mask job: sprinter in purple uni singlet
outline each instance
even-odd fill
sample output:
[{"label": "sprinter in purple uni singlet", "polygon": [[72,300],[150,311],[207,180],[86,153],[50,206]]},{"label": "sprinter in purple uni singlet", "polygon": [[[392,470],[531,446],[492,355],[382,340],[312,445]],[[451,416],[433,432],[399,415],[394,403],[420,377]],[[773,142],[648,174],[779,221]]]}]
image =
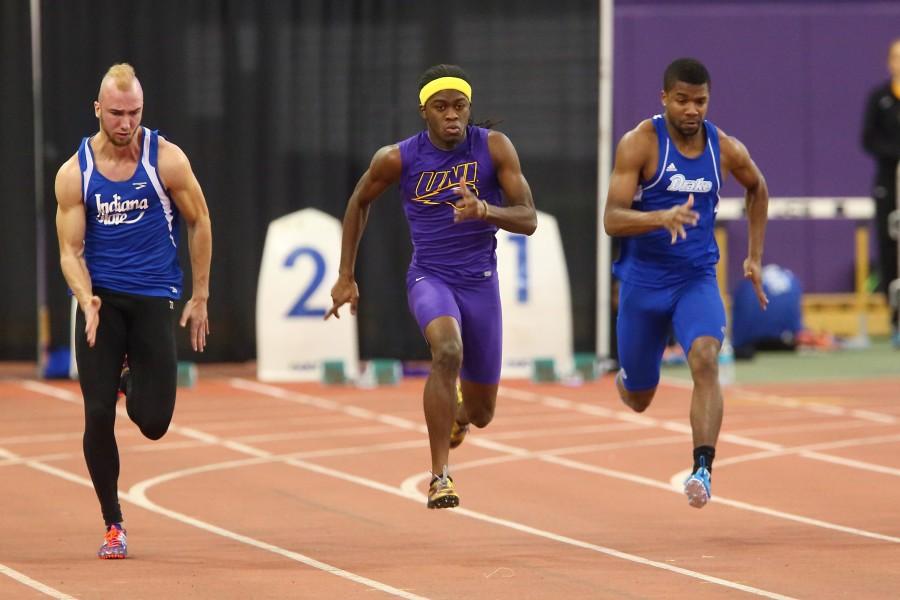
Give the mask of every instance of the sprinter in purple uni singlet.
[{"label": "sprinter in purple uni singlet", "polygon": [[350,197],[344,218],[340,275],[332,290],[333,305],[325,317],[338,316],[338,308],[348,302],[354,315],[360,298],[353,267],[371,203],[391,184],[399,182],[414,249],[407,277],[409,306],[430,346],[433,364],[424,391],[424,409],[430,440],[432,477],[427,508],[450,508],[458,505],[460,499],[448,474],[449,449],[460,444],[470,424],[484,428],[493,418],[501,366],[501,311],[496,269],[496,232],[498,228],[529,235],[536,229],[536,214],[530,189],[522,173],[516,151],[506,135],[470,124],[472,89],[465,71],[454,65],[437,65],[426,70],[419,80],[419,110],[427,128],[405,141],[379,149]]},{"label": "sprinter in purple uni singlet", "polygon": [[[127,548],[118,496],[119,458],[114,429],[118,390],[125,388],[127,413],[148,439],[159,439],[166,433],[173,414],[176,391],[177,365],[174,332],[175,304],[182,292],[182,273],[177,260],[178,226],[182,219],[187,224],[192,270],[192,296],[181,313],[180,326],[189,324],[192,349],[203,352],[209,330],[207,311],[211,249],[211,226],[205,198],[184,152],[141,124],[144,92],[130,64],[112,65],[102,80],[94,107],[100,131],[83,139],[77,152],[59,168],[55,185],[58,207],[56,219],[62,272],[79,307],[76,319],[76,357],[85,411],[84,455],[107,529],[99,558],[126,558]],[[126,355],[130,374],[119,378]]]},{"label": "sprinter in purple uni singlet", "polygon": [[716,266],[719,256],[713,230],[721,183],[729,172],[746,190],[746,209],[749,231],[748,255],[743,264],[745,277],[751,279],[762,308],[768,304],[761,283],[761,265],[769,195],[765,180],[743,144],[706,120],[711,80],[705,66],[693,59],[679,59],[670,64],[664,73],[662,99],[665,113],[644,121],[623,136],[618,146],[604,214],[604,225],[608,235],[623,237],[621,255],[613,270],[620,282],[617,328],[620,369],[615,380],[623,402],[638,413],[644,411],[653,399],[659,380],[661,359],[671,325],[686,353],[694,384],[690,414],[694,449],[693,471],[684,484],[690,505],[700,508],[710,499],[710,474],[723,413],[722,393],[718,381],[718,355],[726,328],[725,312],[716,281]]}]

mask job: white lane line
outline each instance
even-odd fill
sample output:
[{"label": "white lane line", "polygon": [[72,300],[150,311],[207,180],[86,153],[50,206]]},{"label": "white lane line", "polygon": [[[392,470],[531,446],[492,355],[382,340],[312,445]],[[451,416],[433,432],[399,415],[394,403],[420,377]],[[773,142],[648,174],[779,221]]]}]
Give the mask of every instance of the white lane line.
[{"label": "white lane line", "polygon": [[894,424],[898,422],[898,419],[893,415],[858,409],[854,409],[849,412],[850,415],[857,418],[885,424]]},{"label": "white lane line", "polygon": [[[534,458],[561,466],[610,477],[671,492],[681,494],[684,476],[676,483],[674,479],[682,474],[678,472],[668,483],[632,474],[632,473],[608,469],[559,457],[547,452],[533,452],[529,450],[496,442],[477,436],[470,436],[466,443],[510,455],[526,458]],[[900,538],[878,533],[810,518],[747,503],[716,496],[716,501],[739,509],[852,535],[896,543],[900,543]],[[238,380],[243,384],[253,384],[240,388],[263,394],[292,400],[292,392],[273,386]],[[776,444],[767,443],[759,445],[769,451],[775,450],[782,451],[783,447]],[[304,394],[298,394],[297,402],[308,404],[310,397]],[[535,402],[539,395],[527,392],[530,399]],[[601,411],[615,415],[616,411],[597,407]],[[427,433],[425,426],[415,426],[421,431]],[[377,420],[382,421],[383,415],[376,415]],[[581,407],[576,403],[576,409]]]},{"label": "white lane line", "polygon": [[858,461],[832,455],[819,454],[819,450],[828,450],[900,442],[900,433],[895,435],[873,436],[832,441],[793,447],[785,447],[780,450],[752,453],[739,456],[721,459],[715,464],[718,468],[749,461],[753,461],[795,454],[806,457],[810,457],[860,470],[864,470],[896,476],[900,476],[900,469]]},{"label": "white lane line", "polygon": [[[129,492],[119,491],[119,498],[149,511],[234,541],[273,553],[339,577],[391,595],[409,600],[428,600],[423,597],[353,573],[315,559],[300,553],[291,551],[266,542],[249,537],[157,505],[148,499],[143,492],[147,485],[136,484]],[[90,480],[67,471],[32,460],[24,460],[24,464],[39,471],[94,489]],[[250,464],[274,461],[271,457],[262,457],[233,462]],[[4,448],[0,448],[0,455],[9,458],[21,458]],[[69,596],[60,596],[60,598],[69,598]]]},{"label": "white lane line", "polygon": [[[459,515],[515,530],[527,534],[599,553],[619,559],[685,576],[724,587],[771,599],[788,600],[792,598],[784,595],[679,567],[647,558],[540,529],[514,521],[493,516],[473,510],[458,507],[451,510],[452,514]],[[430,477],[429,473],[411,476],[402,482],[400,489],[404,495],[423,504],[427,499],[426,495],[419,491],[419,485]],[[488,463],[484,460],[458,465],[462,468],[470,468]]]},{"label": "white lane line", "polygon": [[[591,404],[574,401],[567,401],[567,410],[572,410],[586,414],[627,422],[634,423],[648,427],[655,427],[675,432],[690,434],[692,429],[688,423],[670,420],[663,420],[623,410],[615,410]],[[505,387],[501,387],[499,393],[502,397],[506,397],[521,401],[552,407],[559,406],[559,398],[528,391]],[[721,433],[718,439],[741,445],[761,449],[778,449],[778,445],[733,434]]]},{"label": "white lane line", "polygon": [[[539,529],[523,524],[464,509],[457,509],[457,513],[479,520],[558,542],[602,553],[617,558],[656,568],[767,598],[782,600],[794,600],[789,597],[660,562]],[[146,490],[165,479],[155,478],[133,486],[128,495],[131,501],[148,509],[205,530],[280,554],[282,549],[240,535],[156,505],[146,497]],[[406,490],[294,458],[285,462],[311,471],[403,497],[410,498]],[[271,454],[242,444],[238,444],[189,428],[181,427],[181,434],[217,444],[250,454],[257,460],[271,459]],[[352,405],[349,410],[341,410],[346,414],[356,417],[383,421],[383,416],[367,410],[357,411]],[[319,560],[312,564],[301,559],[315,560],[292,552],[289,557],[318,568]],[[405,420],[401,420],[404,429],[424,430],[424,426]],[[526,450],[506,446],[506,453],[518,456],[531,453]],[[302,403],[307,404],[310,399],[303,396]],[[415,500],[422,501],[417,491]]]},{"label": "white lane line", "polygon": [[[797,453],[804,458],[884,474],[894,474],[897,470],[886,466],[827,455],[817,452],[806,451]],[[757,448],[765,451],[754,455],[761,458],[779,455],[785,451],[784,445],[771,442],[765,442],[732,433],[724,433],[719,436],[720,440],[745,446]],[[660,420],[649,418],[642,414],[638,416],[650,427],[657,427],[672,431],[678,431],[688,434],[692,433],[690,425],[673,421]],[[536,393],[505,388],[501,388],[500,394],[522,401],[545,404],[549,397]],[[628,412],[603,409],[608,411],[609,418],[624,420],[631,420],[624,418]],[[590,407],[596,412],[592,405],[584,405],[573,401],[570,405],[571,410],[584,411],[584,407]],[[682,475],[682,470],[672,476],[671,482]],[[812,412],[819,412],[818,407],[814,407]],[[721,466],[721,461],[716,465]]]},{"label": "white lane line", "polygon": [[81,396],[67,390],[39,382],[28,380],[18,381],[22,387],[31,391],[39,394],[56,398],[63,401],[81,406],[84,404]]},{"label": "white lane line", "polygon": [[641,429],[641,425],[629,423],[612,423],[614,424],[566,426],[553,428],[545,427],[538,430],[533,429],[525,430],[492,432],[488,434],[492,439],[499,440],[506,440],[532,438],[538,437],[544,438],[550,435],[578,435],[611,432],[612,431],[625,431]]},{"label": "white lane line", "polygon": [[363,408],[350,405],[345,405],[338,402],[306,394],[295,392],[271,385],[239,378],[231,378],[228,383],[236,388],[306,406],[342,413],[357,418],[371,420],[411,431],[426,432],[425,426],[410,420],[385,414],[377,413]]},{"label": "white lane line", "polygon": [[0,564],[0,574],[5,575],[22,584],[46,595],[57,600],[77,600],[72,596],[64,593],[38,581],[33,579],[22,573],[3,564]]},{"label": "white lane line", "polygon": [[[186,440],[178,442],[155,442],[151,444],[143,444],[132,446],[119,446],[119,450],[120,454],[138,453],[151,453],[192,448],[205,445],[196,441]],[[24,456],[18,459],[6,459],[0,460],[0,467],[22,464],[25,460],[34,460],[44,462],[52,462],[64,460],[79,459],[83,458],[83,453],[53,453],[33,456]]]},{"label": "white lane line", "polygon": [[83,432],[73,433],[38,434],[32,435],[25,435],[5,437],[0,437],[0,445],[5,446],[19,444],[44,443],[60,442],[64,441],[79,440],[83,438]]},{"label": "white lane line", "polygon": [[264,443],[280,441],[317,439],[339,437],[358,437],[364,435],[376,435],[395,431],[392,427],[384,425],[368,426],[348,427],[332,429],[319,429],[311,431],[293,431],[282,433],[233,436],[232,439],[247,443]]},{"label": "white lane line", "polygon": [[21,465],[29,460],[34,460],[48,462],[71,459],[80,456],[73,453],[54,453],[29,457],[7,458],[0,460],[0,467],[8,466]]},{"label": "white lane line", "polygon": [[[239,534],[189,516],[158,506],[144,496],[119,491],[120,500],[124,500],[158,514],[241,543],[268,551],[334,575],[391,595],[409,600],[428,600],[423,597],[356,574],[289,550]],[[227,441],[223,442],[214,436],[186,427],[173,426],[169,429],[209,444],[219,443],[223,446],[239,452],[249,453],[262,457],[270,454],[239,443]],[[25,460],[21,463],[32,468],[93,489],[93,485],[90,480],[64,470],[32,460]],[[68,402],[81,403],[81,398],[73,393],[36,382],[21,382],[26,388]],[[0,447],[0,457],[15,459],[22,458]]]},{"label": "white lane line", "polygon": [[[847,420],[820,422],[814,423],[804,422],[797,424],[774,426],[759,426],[744,428],[740,428],[730,427],[731,432],[746,436],[779,434],[790,433],[819,432],[831,430],[836,430],[845,431],[850,429],[867,428],[873,427],[873,424],[869,422],[863,422],[857,419]],[[728,420],[733,423],[733,418]]]},{"label": "white lane line", "polygon": [[[797,408],[816,413],[842,416],[847,415],[856,418],[884,424],[894,424],[900,422],[896,416],[890,414],[860,409],[849,409],[842,406],[828,405],[813,401],[809,401],[798,398],[781,396],[775,394],[758,392],[735,386],[729,386],[729,392],[739,395],[745,399],[786,408]],[[667,376],[661,378],[660,383],[682,389],[692,389],[692,383],[687,381]]]},{"label": "white lane line", "polygon": [[[681,435],[639,439],[630,441],[612,442],[600,444],[591,444],[554,449],[544,451],[543,454],[556,456],[560,456],[572,454],[580,454],[622,449],[628,449],[660,445],[667,445],[684,442],[691,439],[689,435]],[[494,438],[488,438],[490,441]]]},{"label": "white lane line", "polygon": [[[417,502],[421,505],[427,499],[413,485],[412,489],[405,481],[403,486],[398,487],[302,460],[296,457],[261,457],[204,466],[168,473],[135,485],[129,491],[134,497],[178,520],[185,518],[193,525],[206,529],[205,524],[194,519],[155,505],[146,496],[147,489],[157,484],[197,473],[248,465],[276,460],[323,475]],[[456,508],[453,513],[572,546],[597,552],[616,558],[659,569],[763,597],[778,600],[795,600],[790,597],[653,560],[539,529],[520,523],[465,509]],[[511,460],[517,457],[494,457],[490,462],[496,463],[504,459]],[[408,479],[420,480],[430,475],[426,473]],[[220,528],[207,529],[216,534]],[[487,461],[478,461],[483,465]]]},{"label": "white lane line", "polygon": [[[321,473],[326,474],[355,483],[388,492],[394,493],[391,486],[386,486],[383,484],[362,478],[357,476],[339,472],[303,461],[298,461],[294,460],[289,464],[293,464]],[[550,455],[541,458],[550,462],[558,461],[558,463],[571,468],[577,468],[590,467],[590,465],[585,465]],[[402,428],[408,430],[413,429],[422,431],[425,428],[405,419],[397,420],[402,424]],[[648,480],[639,482],[670,491],[673,491],[671,487],[667,486],[663,483],[652,480]],[[507,451],[512,453],[517,456],[527,456],[530,452],[523,449],[515,449],[512,447],[507,447]],[[493,517],[484,514],[482,520],[498,524],[505,524],[504,520]],[[301,397],[294,400],[307,405],[313,404],[310,400],[315,400],[315,398],[304,395],[298,395]],[[615,472],[607,470],[603,470],[608,472],[603,474],[615,476],[628,479],[632,478],[631,474]],[[292,393],[286,391],[279,388],[276,388],[279,397],[286,397],[286,399],[291,399]],[[368,410],[369,417],[384,422],[383,415],[378,415]],[[255,389],[253,391],[269,395],[268,390],[264,391],[259,389],[258,384],[254,384]],[[765,513],[775,516],[782,516],[784,519],[784,513],[772,512],[774,513]],[[529,532],[533,529],[526,525],[515,524],[524,528]],[[679,568],[663,563],[659,563],[665,567],[670,567],[674,570]],[[489,443],[484,440],[473,439],[472,442]],[[202,435],[208,439],[212,437],[197,431],[197,435]],[[406,496],[406,492],[400,489],[398,494]],[[839,528],[838,531],[843,531],[852,532],[852,530]],[[590,546],[595,546],[578,540],[574,540],[582,544],[587,544]],[[770,595],[766,597],[782,597],[784,596]],[[725,582],[734,585],[742,585],[732,582]],[[272,386],[259,386],[266,388],[272,388]],[[597,468],[591,468],[592,471],[597,472]],[[352,414],[352,412],[341,411],[347,414]],[[771,593],[761,590],[765,594],[771,594]],[[469,515],[475,518],[480,518],[473,515]],[[637,557],[643,560],[648,560],[641,557]],[[244,449],[252,451],[249,447]],[[467,510],[463,512],[472,512]],[[813,521],[809,523],[815,524]],[[552,533],[549,535],[557,535]],[[255,382],[248,382],[252,384]],[[750,505],[745,506],[750,507]]]},{"label": "white lane line", "polygon": [[[584,451],[585,447],[564,448],[543,452],[533,452],[500,444],[485,445],[481,439],[470,441],[481,446],[489,447],[499,452],[507,452],[510,460],[534,459],[590,473],[627,481],[682,495],[683,482],[690,474],[690,468],[672,475],[669,484],[645,477],[570,460],[560,455]],[[743,510],[848,534],[894,543],[900,543],[900,537],[877,533],[794,514],[715,495],[715,502]],[[506,461],[492,461],[488,460],[474,461],[454,466],[454,471]],[[415,487],[431,475],[427,473],[409,478],[402,486],[409,491],[407,482],[412,481]]]}]

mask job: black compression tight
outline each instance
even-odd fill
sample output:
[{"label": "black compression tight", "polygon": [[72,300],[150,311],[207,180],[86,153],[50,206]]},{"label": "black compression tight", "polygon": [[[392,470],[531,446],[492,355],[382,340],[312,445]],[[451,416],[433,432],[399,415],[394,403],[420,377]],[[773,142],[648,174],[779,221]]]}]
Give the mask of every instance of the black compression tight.
[{"label": "black compression tight", "polygon": [[85,320],[83,312],[79,309],[76,320],[76,356],[85,409],[85,428],[83,447],[87,466],[107,525],[123,521],[118,499],[119,458],[114,429],[120,374],[126,355],[131,374],[126,401],[127,413],[145,436],[151,439],[159,439],[166,433],[173,415],[176,391],[177,363],[174,333],[175,314],[174,305],[168,298],[139,296],[96,290],[95,294],[101,298],[100,320],[94,348],[88,347],[84,334]]}]

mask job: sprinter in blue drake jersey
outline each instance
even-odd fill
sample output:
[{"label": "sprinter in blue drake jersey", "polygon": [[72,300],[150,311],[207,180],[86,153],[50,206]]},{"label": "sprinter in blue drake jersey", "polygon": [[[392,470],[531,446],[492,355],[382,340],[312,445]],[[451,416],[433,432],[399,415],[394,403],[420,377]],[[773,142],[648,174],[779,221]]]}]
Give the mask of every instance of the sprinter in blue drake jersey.
[{"label": "sprinter in blue drake jersey", "polygon": [[718,381],[718,357],[726,326],[725,312],[718,289],[715,270],[719,254],[713,230],[720,186],[729,173],[746,189],[746,210],[749,226],[749,253],[743,264],[745,277],[751,280],[762,308],[768,304],[761,283],[761,263],[769,197],[765,180],[744,145],[705,119],[710,95],[710,79],[707,69],[697,60],[686,58],[673,61],[664,72],[662,98],[665,113],[644,121],[623,136],[618,146],[604,213],[604,228],[610,236],[622,237],[621,254],[612,271],[620,281],[617,329],[620,370],[615,380],[623,403],[638,412],[643,412],[654,398],[659,380],[661,360],[670,326],[687,354],[693,382],[690,416],[695,454],[692,473],[684,483],[690,506],[702,508],[710,498],[710,475],[723,413],[722,393]]},{"label": "sprinter in blue drake jersey", "polygon": [[[84,455],[107,527],[99,558],[126,558],[126,539],[117,491],[119,460],[114,430],[118,390],[123,387],[128,414],[148,439],[159,439],[166,433],[174,411],[177,371],[174,331],[175,304],[182,292],[182,273],[177,261],[178,225],[183,218],[187,225],[193,279],[192,296],[183,309],[180,321],[182,328],[189,323],[192,349],[203,352],[209,330],[207,311],[211,249],[211,225],[205,199],[184,152],[140,124],[143,106],[143,90],[130,64],[113,65],[102,80],[94,107],[100,131],[82,141],[77,152],[61,166],[56,178],[57,217],[61,270],[79,306],[76,322],[76,356],[85,409]],[[123,361],[127,358],[129,375],[121,377]]]}]

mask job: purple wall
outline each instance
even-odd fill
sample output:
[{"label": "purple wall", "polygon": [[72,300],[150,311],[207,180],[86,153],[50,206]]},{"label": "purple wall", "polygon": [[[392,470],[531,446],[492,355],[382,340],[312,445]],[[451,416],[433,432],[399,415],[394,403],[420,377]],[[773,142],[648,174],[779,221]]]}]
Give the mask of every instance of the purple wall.
[{"label": "purple wall", "polygon": [[[804,293],[851,293],[855,287],[855,241],[857,222],[849,219],[777,219],[769,222],[767,229],[767,241],[765,251],[765,264],[777,264],[794,272],[801,283]],[[747,221],[742,220],[721,222],[728,235],[727,280],[729,293],[733,294],[738,284],[743,278],[743,261],[746,256],[747,242]],[[875,256],[874,231],[869,227],[870,245],[869,249],[870,269]]]},{"label": "purple wall", "polygon": [[[868,196],[874,167],[859,143],[864,101],[869,89],[887,78],[886,57],[889,42],[900,35],[900,2],[794,0],[781,2],[704,2],[685,0],[616,0],[614,55],[614,134],[616,140],[638,121],[660,111],[661,72],[673,58],[692,55],[704,62],[711,71],[712,83],[709,118],[729,134],[743,140],[767,178],[772,196]],[[724,196],[740,196],[740,188],[730,181],[723,190]]]}]

